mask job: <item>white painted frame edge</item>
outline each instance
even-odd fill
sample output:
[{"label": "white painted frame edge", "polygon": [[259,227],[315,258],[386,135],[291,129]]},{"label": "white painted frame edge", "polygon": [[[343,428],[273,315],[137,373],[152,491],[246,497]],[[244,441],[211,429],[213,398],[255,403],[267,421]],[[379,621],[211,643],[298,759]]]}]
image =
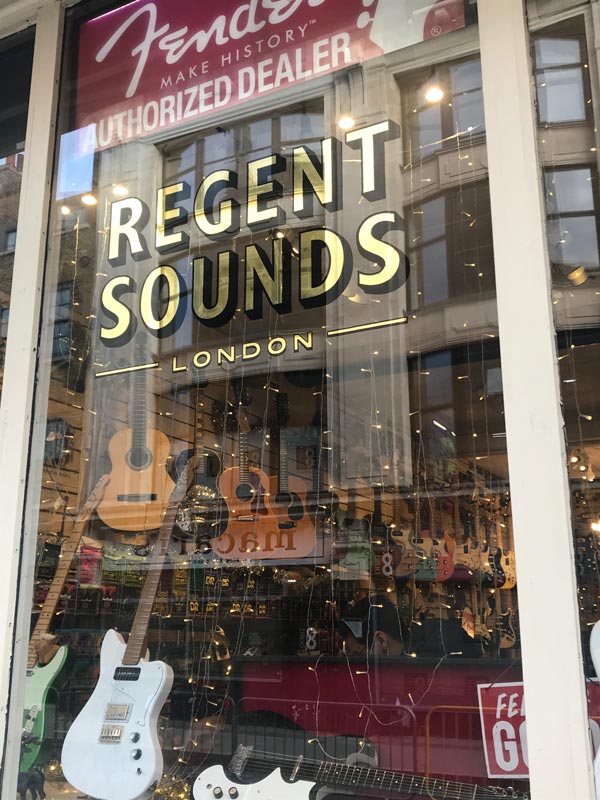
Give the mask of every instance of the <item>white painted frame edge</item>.
[{"label": "white painted frame edge", "polygon": [[36,529],[26,533],[23,523],[26,495],[40,318],[55,137],[55,131],[64,12],[59,2],[52,0],[37,8],[35,18],[27,18],[27,23],[36,25],[34,54],[23,171],[4,372],[4,389],[0,403],[0,504],[3,518],[3,557],[0,561],[0,740],[3,749],[2,796],[15,797],[20,743],[16,741],[10,749],[6,747],[7,712],[9,700],[12,709],[23,707],[24,681],[11,681],[13,670],[24,673],[29,627],[17,630],[15,625],[22,555],[35,550]]},{"label": "white painted frame edge", "polygon": [[[530,48],[524,0],[478,0],[497,296],[512,507],[518,575],[518,590],[527,719],[527,735],[532,796],[537,800],[591,800],[595,795],[585,682],[583,668],[565,442],[551,295],[551,278],[546,240],[542,176],[539,164]],[[538,464],[543,464],[543,481],[536,485]],[[552,579],[551,594],[540,583]]]}]

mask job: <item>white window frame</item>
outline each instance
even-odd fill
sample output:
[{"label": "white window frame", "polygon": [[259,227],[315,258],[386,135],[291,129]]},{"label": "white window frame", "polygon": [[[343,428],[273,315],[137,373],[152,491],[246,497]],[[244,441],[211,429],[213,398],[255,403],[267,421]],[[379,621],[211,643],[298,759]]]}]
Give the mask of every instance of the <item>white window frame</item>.
[{"label": "white window frame", "polygon": [[[546,244],[542,176],[537,156],[537,129],[534,113],[528,31],[523,0],[478,0],[480,45],[482,63],[507,440],[516,553],[519,573],[518,587],[532,800],[595,800],[595,795],[580,634],[566,456],[551,299],[551,279]],[[31,595],[32,569],[37,534],[31,510],[25,515],[28,479],[34,487],[36,476],[28,473],[29,445],[32,433],[35,377],[51,186],[64,11],[61,0],[17,0],[0,11],[0,37],[36,24],[34,59],[2,396],[0,403],[0,502],[3,520],[3,556],[0,560],[0,742],[3,758],[1,797],[14,797],[16,792]],[[543,590],[544,576],[552,576],[552,592]],[[532,488],[544,499],[531,504]],[[527,396],[539,399],[534,409],[527,402]],[[538,463],[533,479],[532,457]]]}]

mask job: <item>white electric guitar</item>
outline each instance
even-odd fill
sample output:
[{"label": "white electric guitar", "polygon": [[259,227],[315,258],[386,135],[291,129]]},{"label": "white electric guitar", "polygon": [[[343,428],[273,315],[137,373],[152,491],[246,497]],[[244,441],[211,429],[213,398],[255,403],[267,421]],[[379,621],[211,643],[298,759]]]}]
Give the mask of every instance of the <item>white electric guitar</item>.
[{"label": "white electric guitar", "polygon": [[107,632],[103,640],[100,658],[100,674],[95,690],[67,733],[62,750],[62,769],[67,780],[82,793],[99,800],[138,800],[152,794],[162,775],[163,759],[157,732],[158,717],[172,686],[173,672],[169,666],[159,661],[149,661],[145,645],[146,633],[178,507],[184,496],[189,481],[186,470],[172,493],[156,542],[127,645],[120,634],[113,630]]},{"label": "white electric guitar", "polygon": [[284,779],[279,768],[262,780],[254,784],[236,782],[229,779],[220,765],[215,765],[203,771],[193,785],[193,800],[213,800],[217,798],[241,800],[308,800],[315,785],[361,789],[371,792],[381,791],[386,798],[392,794],[456,800],[496,800],[500,798],[513,798],[517,800],[528,800],[529,795],[516,791],[511,787],[484,787],[366,767],[352,766],[345,762],[315,762],[306,760],[301,756],[296,758],[264,753],[253,754],[253,747],[239,746],[229,766],[230,772],[240,779],[246,767],[261,768],[278,761],[287,767],[288,780]]}]

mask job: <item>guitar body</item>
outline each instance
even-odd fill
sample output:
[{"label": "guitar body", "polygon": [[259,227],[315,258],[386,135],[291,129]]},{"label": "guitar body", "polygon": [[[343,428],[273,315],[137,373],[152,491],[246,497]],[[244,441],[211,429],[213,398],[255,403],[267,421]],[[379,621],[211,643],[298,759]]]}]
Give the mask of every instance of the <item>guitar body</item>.
[{"label": "guitar body", "polygon": [[[289,783],[284,780],[278,768],[260,782],[253,784],[239,784],[229,780],[221,766],[215,765],[203,771],[194,782],[192,793],[194,800],[214,800],[215,796],[225,798],[234,797],[240,800],[291,800],[309,800],[310,794],[315,785],[311,782],[301,780]],[[220,787],[222,794],[217,791]]]},{"label": "guitar body", "polygon": [[503,553],[502,561],[502,565],[505,576],[505,582],[500,588],[507,590],[515,587],[517,582],[516,567],[516,560],[513,552],[509,550]]},{"label": "guitar body", "polygon": [[453,555],[455,548],[455,544],[445,531],[442,539],[437,539],[433,540],[433,552],[437,565],[437,582],[445,581],[453,577],[455,568],[454,564]]},{"label": "guitar body", "polygon": [[298,543],[303,550],[310,545],[310,553],[316,546],[316,529],[314,516],[306,512],[306,500],[309,488],[305,481],[295,476],[288,476],[288,494],[283,497],[279,495],[279,481],[277,477],[271,477],[268,482],[269,490],[269,505],[276,518],[278,527],[282,530],[294,530],[294,541]]},{"label": "guitar body", "polygon": [[99,679],[92,695],[67,732],[62,749],[62,768],[66,778],[78,791],[98,800],[135,800],[149,796],[162,776],[163,759],[157,732],[158,717],[172,686],[173,673],[170,667],[162,662],[142,660],[134,667],[123,667],[130,674],[137,674],[136,678],[115,680],[115,670],[121,668],[126,647],[123,638],[115,630],[109,630],[104,637],[101,650]]},{"label": "guitar body", "polygon": [[166,464],[170,450],[169,439],[161,432],[154,429],[146,429],[145,434],[146,445],[143,451],[132,449],[133,429],[124,429],[116,433],[110,441],[108,447],[112,469],[109,475],[110,481],[104,491],[104,495],[97,508],[98,515],[111,529],[135,532],[159,529],[175,484],[166,471]]},{"label": "guitar body", "polygon": [[373,559],[371,545],[368,533],[368,523],[364,518],[350,516],[347,509],[338,508],[335,515],[336,523],[336,533],[339,576],[340,580],[347,581],[365,579],[370,578]]},{"label": "guitar body", "polygon": [[418,561],[418,565],[415,574],[416,580],[423,581],[438,581],[438,568],[433,550],[434,545],[428,531],[423,531],[421,535],[413,539],[413,545],[415,549]]},{"label": "guitar body", "polygon": [[265,488],[270,486],[269,480],[264,472],[253,467],[249,469],[248,482],[242,482],[239,468],[233,467],[224,471],[218,481],[220,491],[227,505],[229,516],[227,527],[222,535],[211,540],[211,547],[217,555],[226,559],[242,560],[249,559],[261,559],[275,550],[281,550],[280,557],[305,557],[314,551],[315,544],[314,528],[311,524],[310,533],[299,535],[296,529],[279,522],[271,504],[271,499]]},{"label": "guitar body", "polygon": [[25,695],[22,739],[23,745],[19,768],[21,772],[26,772],[36,765],[45,738],[47,703],[48,695],[59,675],[62,671],[68,658],[69,652],[67,647],[61,646],[50,662],[42,667],[39,663],[32,668],[27,670],[25,689]]},{"label": "guitar body", "polygon": [[390,531],[390,536],[391,540],[397,548],[396,553],[394,569],[394,576],[401,578],[409,577],[416,572],[419,563],[419,559],[414,547],[410,541],[411,533],[404,531],[398,531],[395,529]]}]

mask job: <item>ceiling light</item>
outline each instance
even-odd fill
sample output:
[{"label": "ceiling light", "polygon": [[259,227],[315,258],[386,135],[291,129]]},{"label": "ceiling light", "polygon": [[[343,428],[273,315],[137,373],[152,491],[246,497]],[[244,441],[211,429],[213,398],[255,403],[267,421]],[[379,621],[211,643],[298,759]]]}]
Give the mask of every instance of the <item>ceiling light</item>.
[{"label": "ceiling light", "polygon": [[60,210],[63,215],[68,215],[71,213],[71,209],[67,206],[66,205],[62,205]]},{"label": "ceiling light", "polygon": [[428,103],[433,104],[439,103],[444,97],[444,92],[439,85],[430,85],[425,92],[425,98]]},{"label": "ceiling light", "polygon": [[338,119],[338,126],[343,130],[351,130],[355,126],[356,122],[350,115],[344,115]]},{"label": "ceiling light", "polygon": [[115,184],[112,189],[113,195],[120,197],[124,197],[129,193],[128,188],[121,184]]},{"label": "ceiling light", "polygon": [[94,206],[97,204],[97,200],[95,196],[91,194],[85,194],[81,196],[81,201],[84,205],[89,206]]}]

